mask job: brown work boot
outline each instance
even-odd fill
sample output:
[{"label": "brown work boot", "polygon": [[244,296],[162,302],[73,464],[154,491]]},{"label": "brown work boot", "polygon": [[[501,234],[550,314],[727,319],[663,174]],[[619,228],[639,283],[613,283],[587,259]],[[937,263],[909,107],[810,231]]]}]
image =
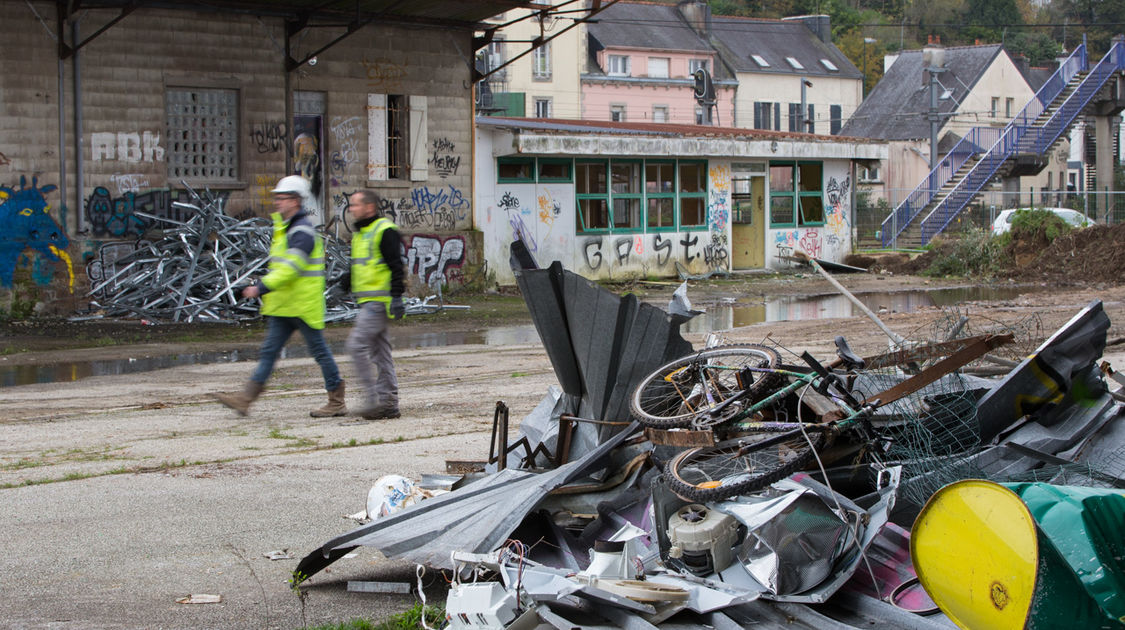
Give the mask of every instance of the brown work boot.
[{"label": "brown work boot", "polygon": [[224,405],[234,410],[241,416],[246,416],[251,403],[256,400],[262,391],[264,386],[262,384],[252,381],[248,381],[242,392],[233,393],[219,393],[214,395],[216,399]]},{"label": "brown work boot", "polygon": [[363,413],[360,414],[363,419],[370,420],[398,418],[401,415],[397,405],[393,406],[387,405],[379,405],[372,408],[365,409]]},{"label": "brown work boot", "polygon": [[345,402],[345,385],[342,380],[336,389],[328,392],[328,403],[324,406],[310,412],[310,416],[318,418],[343,416],[347,414],[347,408]]}]

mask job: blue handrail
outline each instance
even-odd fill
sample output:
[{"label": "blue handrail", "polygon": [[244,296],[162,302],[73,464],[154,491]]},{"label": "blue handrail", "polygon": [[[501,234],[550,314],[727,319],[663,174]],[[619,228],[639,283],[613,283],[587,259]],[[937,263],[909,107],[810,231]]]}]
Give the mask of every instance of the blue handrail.
[{"label": "blue handrail", "polygon": [[[988,127],[973,127],[912,192],[884,221],[881,227],[883,246],[889,246],[899,236],[969,159],[983,152],[983,147],[990,147],[990,152],[1011,129],[1020,127],[1025,129],[1034,123],[1042,113],[1065,89],[1071,79],[1088,66],[1085,44],[1082,44],[1065,60],[1017,115],[1001,130]],[[956,188],[965,185],[963,180]],[[929,240],[923,236],[923,242]],[[933,215],[932,211],[926,220]]]},{"label": "blue handrail", "polygon": [[1047,120],[1038,126],[1023,125],[1009,126],[996,144],[984,158],[974,166],[958,186],[928,215],[923,219],[920,229],[923,244],[945,229],[991,180],[1004,162],[1017,152],[1042,155],[1070,126],[1114,73],[1125,69],[1125,45],[1118,41]]}]

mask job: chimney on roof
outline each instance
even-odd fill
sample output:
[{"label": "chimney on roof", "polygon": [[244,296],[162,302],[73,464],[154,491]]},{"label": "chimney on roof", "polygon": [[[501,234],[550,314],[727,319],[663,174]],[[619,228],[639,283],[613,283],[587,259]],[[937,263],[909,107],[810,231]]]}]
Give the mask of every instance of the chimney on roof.
[{"label": "chimney on roof", "polygon": [[795,20],[803,23],[823,42],[828,43],[832,43],[830,16],[826,15],[806,15],[781,18],[784,20]]},{"label": "chimney on roof", "polygon": [[684,19],[693,29],[698,34],[705,39],[710,37],[711,33],[711,9],[707,2],[700,0],[681,0],[677,5],[678,10]]}]

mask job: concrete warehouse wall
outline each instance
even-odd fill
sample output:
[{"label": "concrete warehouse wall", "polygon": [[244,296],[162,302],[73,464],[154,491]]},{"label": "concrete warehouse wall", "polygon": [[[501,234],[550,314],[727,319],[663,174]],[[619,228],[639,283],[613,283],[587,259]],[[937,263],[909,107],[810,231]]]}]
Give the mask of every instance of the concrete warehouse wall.
[{"label": "concrete warehouse wall", "polygon": [[[60,131],[60,72],[54,3],[0,3],[0,19],[6,26],[0,52],[12,64],[0,78],[0,312],[16,310],[32,302],[45,311],[66,312],[86,306],[89,285],[113,270],[115,259],[128,253],[139,238],[160,238],[159,224],[140,213],[183,220],[185,211],[172,203],[189,197],[169,162],[178,141],[167,110],[171,92],[227,93],[238,108],[230,132],[221,139],[233,160],[228,178],[189,178],[191,187],[206,188],[226,198],[226,213],[239,217],[266,216],[273,210],[269,189],[289,171],[307,176],[318,191],[317,217],[326,223],[339,214],[350,192],[367,187],[384,196],[384,208],[404,230],[404,254],[418,280],[460,281],[462,268],[481,257],[472,247],[471,140],[472,94],[467,56],[472,51],[470,32],[369,25],[289,74],[289,95],[295,95],[292,117],[287,117],[283,21],[249,15],[138,9],[94,39],[61,64],[63,125]],[[379,159],[369,148],[386,144],[386,113],[371,104],[394,94],[409,104],[409,168],[396,180],[378,172]],[[343,29],[307,29],[293,39],[292,56],[299,60],[338,36]],[[117,10],[80,10],[77,40],[81,42],[117,16]],[[81,115],[81,128],[75,137],[75,114]]]}]

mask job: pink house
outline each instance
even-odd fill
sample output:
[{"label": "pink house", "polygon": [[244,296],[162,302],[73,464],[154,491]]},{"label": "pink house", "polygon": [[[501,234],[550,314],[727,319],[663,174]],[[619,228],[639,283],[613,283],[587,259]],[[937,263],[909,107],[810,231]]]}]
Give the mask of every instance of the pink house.
[{"label": "pink house", "polygon": [[710,120],[711,125],[730,126],[734,121],[734,101],[737,84],[720,63],[713,47],[696,32],[676,6],[630,2],[613,5],[600,14],[597,22],[589,25],[590,72],[581,75],[582,119],[633,122],[664,122],[678,124],[708,124],[706,108],[698,103],[694,92],[697,80],[692,75],[699,69],[705,69],[713,82],[715,101]]}]

